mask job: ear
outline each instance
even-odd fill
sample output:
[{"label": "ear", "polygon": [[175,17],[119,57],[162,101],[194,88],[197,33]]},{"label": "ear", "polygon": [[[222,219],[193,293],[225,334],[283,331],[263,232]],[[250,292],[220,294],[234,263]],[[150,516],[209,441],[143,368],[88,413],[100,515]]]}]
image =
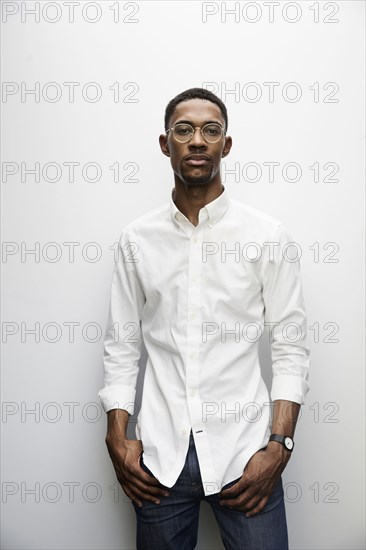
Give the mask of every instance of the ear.
[{"label": "ear", "polygon": [[162,153],[167,156],[170,157],[170,153],[168,143],[168,138],[167,134],[161,134],[159,137],[159,142]]},{"label": "ear", "polygon": [[231,136],[226,136],[225,139],[225,143],[222,154],[222,158],[227,156],[229,153],[231,149],[232,145],[232,140]]}]

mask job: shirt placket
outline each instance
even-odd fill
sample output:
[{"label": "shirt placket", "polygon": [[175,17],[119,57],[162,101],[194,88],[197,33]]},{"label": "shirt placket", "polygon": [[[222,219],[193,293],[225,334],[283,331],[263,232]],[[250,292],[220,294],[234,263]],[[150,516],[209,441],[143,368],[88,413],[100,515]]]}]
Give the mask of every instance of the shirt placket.
[{"label": "shirt placket", "polygon": [[217,491],[216,475],[211,456],[206,425],[203,421],[202,408],[199,385],[200,377],[200,365],[199,361],[202,336],[201,300],[202,278],[202,245],[205,228],[209,230],[210,226],[207,222],[208,215],[206,210],[202,209],[199,214],[199,224],[195,227],[190,226],[189,231],[190,242],[189,251],[188,274],[187,327],[186,383],[186,395],[192,430],[205,494]]}]

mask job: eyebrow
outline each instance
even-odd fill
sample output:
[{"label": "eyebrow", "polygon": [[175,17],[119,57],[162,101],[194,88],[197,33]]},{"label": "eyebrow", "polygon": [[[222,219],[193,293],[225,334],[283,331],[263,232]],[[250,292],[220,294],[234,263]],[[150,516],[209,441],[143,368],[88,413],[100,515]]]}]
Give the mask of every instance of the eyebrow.
[{"label": "eyebrow", "polygon": [[[194,124],[192,121],[188,120],[179,120],[174,123],[174,125],[175,125],[179,123],[184,123],[189,124],[192,126],[194,126]],[[218,124],[222,127],[224,127],[219,121],[215,120],[209,120],[207,121],[206,121],[202,124],[204,125],[212,123],[214,123]]]}]

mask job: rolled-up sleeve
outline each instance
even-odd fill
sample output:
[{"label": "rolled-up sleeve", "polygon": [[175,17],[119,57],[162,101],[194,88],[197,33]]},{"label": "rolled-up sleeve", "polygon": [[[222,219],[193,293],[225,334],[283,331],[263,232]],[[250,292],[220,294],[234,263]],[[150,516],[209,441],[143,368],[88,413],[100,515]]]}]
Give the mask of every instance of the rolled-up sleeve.
[{"label": "rolled-up sleeve", "polygon": [[141,353],[142,337],[140,324],[141,314],[145,301],[145,296],[136,269],[136,262],[138,262],[138,243],[129,239],[123,231],[118,244],[118,255],[113,271],[111,287],[108,323],[104,339],[103,363],[104,367],[104,386],[98,393],[103,409],[107,412],[112,409],[123,409],[128,411],[130,415],[134,415],[134,407],[137,379],[139,368],[138,364]]},{"label": "rolled-up sleeve", "polygon": [[269,327],[273,378],[272,382],[271,395],[272,400],[288,400],[304,405],[306,395],[309,389],[309,381],[310,351],[306,344],[307,334],[307,322],[301,282],[300,265],[301,248],[293,240],[287,229],[283,224],[279,224],[271,241],[273,245],[269,246],[263,268],[262,279],[262,295],[265,307],[264,321]]}]

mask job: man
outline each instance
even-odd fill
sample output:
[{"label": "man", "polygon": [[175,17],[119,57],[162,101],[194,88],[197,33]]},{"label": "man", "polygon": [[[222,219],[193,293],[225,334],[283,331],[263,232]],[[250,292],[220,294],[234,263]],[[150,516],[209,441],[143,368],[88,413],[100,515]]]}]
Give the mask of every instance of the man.
[{"label": "man", "polygon": [[[137,550],[162,549],[190,550],[196,547],[200,501],[210,502],[226,549],[285,550],[288,546],[286,518],[281,474],[291,455],[296,422],[308,388],[309,350],[306,346],[306,319],[301,286],[299,262],[291,251],[291,238],[280,221],[230,198],[221,181],[220,161],[230,153],[232,139],[227,135],[228,121],[226,107],[217,96],[202,88],[193,88],[180,94],[168,103],[165,115],[165,133],[159,136],[161,151],[170,158],[175,183],[169,203],[138,218],[124,228],[119,242],[120,259],[115,266],[112,283],[109,320],[105,338],[104,364],[105,386],[98,394],[108,415],[107,446],[118,480],[137,512]],[[133,414],[142,335],[148,352],[141,407],[137,420],[136,440],[127,440],[126,433],[129,416]],[[271,422],[269,395],[261,375],[258,353],[258,343],[266,323],[271,341],[273,379],[271,393],[273,413]]]}]

